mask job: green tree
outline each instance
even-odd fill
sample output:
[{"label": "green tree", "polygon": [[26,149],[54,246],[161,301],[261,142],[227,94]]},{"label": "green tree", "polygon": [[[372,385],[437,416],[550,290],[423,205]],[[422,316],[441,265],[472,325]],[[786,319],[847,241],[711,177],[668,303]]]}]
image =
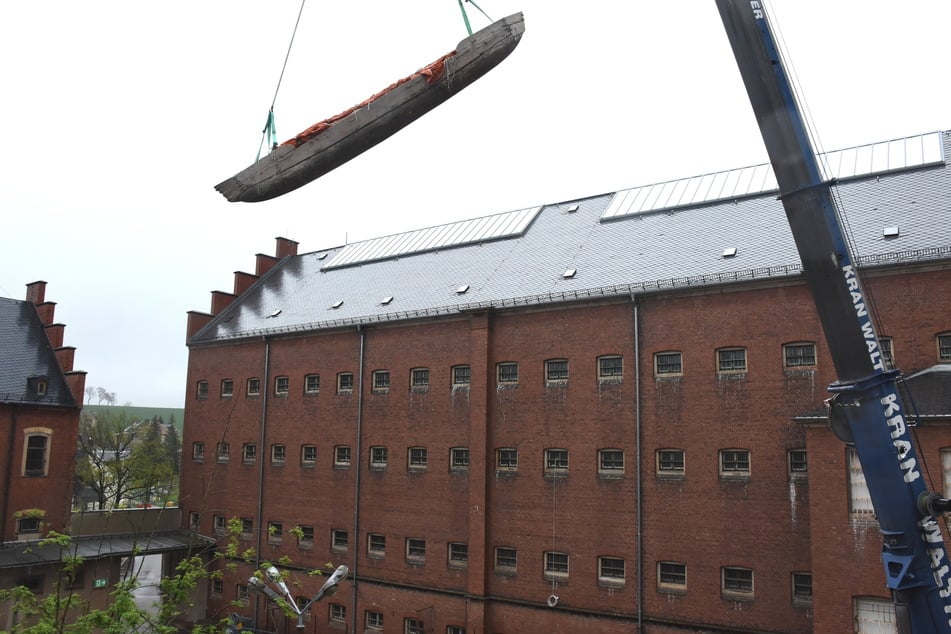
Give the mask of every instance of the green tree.
[{"label": "green tree", "polygon": [[137,439],[136,429],[124,410],[93,415],[85,410],[81,417],[78,444],[78,454],[76,476],[77,483],[88,487],[96,494],[98,510],[117,508],[132,494],[133,482],[132,464],[129,459]]},{"label": "green tree", "polygon": [[140,431],[138,441],[133,446],[129,460],[132,483],[131,489],[135,498],[147,505],[152,505],[158,500],[162,505],[169,498],[175,476],[172,460],[162,436],[162,425],[155,419],[142,425],[144,433]]}]

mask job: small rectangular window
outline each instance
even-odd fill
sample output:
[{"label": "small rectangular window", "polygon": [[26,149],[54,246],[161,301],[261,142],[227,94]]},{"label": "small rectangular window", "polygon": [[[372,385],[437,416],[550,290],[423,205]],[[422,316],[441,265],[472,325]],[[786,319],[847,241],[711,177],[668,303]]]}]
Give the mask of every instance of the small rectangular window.
[{"label": "small rectangular window", "polygon": [[301,452],[301,464],[308,467],[312,467],[316,464],[317,458],[317,450],[315,445],[303,445]]},{"label": "small rectangular window", "polygon": [[567,475],[569,463],[568,449],[546,449],[544,454],[545,466],[545,475],[548,477],[563,477]]},{"label": "small rectangular window", "polygon": [[722,582],[721,589],[724,596],[731,599],[751,599],[754,591],[754,585],[753,572],[751,569],[736,567],[725,567],[721,569],[721,578]]},{"label": "small rectangular window", "polygon": [[599,381],[617,381],[623,378],[623,358],[620,356],[605,356],[598,359],[598,377]]},{"label": "small rectangular window", "polygon": [[663,561],[657,563],[657,581],[658,591],[665,592],[686,592],[687,580],[686,564],[677,562],[667,562]]},{"label": "small rectangular window", "polygon": [[221,381],[220,396],[223,398],[229,398],[233,396],[234,382],[230,379],[225,379]]},{"label": "small rectangular window", "polygon": [[426,543],[424,539],[416,538],[408,538],[406,541],[406,556],[408,560],[418,562],[425,559],[426,551]]},{"label": "small rectangular window", "polygon": [[385,469],[387,465],[387,448],[384,446],[375,446],[370,448],[370,468],[376,470]]},{"label": "small rectangular window", "polygon": [[286,446],[282,444],[274,444],[271,448],[271,462],[275,465],[281,465],[285,464],[286,458]]},{"label": "small rectangular window", "polygon": [[404,618],[404,634],[425,634],[424,623],[422,620],[411,618]]},{"label": "small rectangular window", "polygon": [[511,448],[501,448],[496,450],[497,468],[498,470],[507,471],[513,471],[517,469],[518,465],[518,453],[517,449]]},{"label": "small rectangular window", "polygon": [[224,583],[223,579],[217,578],[212,578],[211,593],[216,596],[222,596],[224,591]]},{"label": "small rectangular window", "polygon": [[49,437],[42,434],[32,434],[27,436],[24,460],[23,476],[45,476],[47,473]]},{"label": "small rectangular window", "polygon": [[801,572],[793,572],[791,580],[793,603],[798,606],[807,606],[812,604],[812,577],[811,573]]},{"label": "small rectangular window", "polygon": [[299,528],[298,547],[302,549],[306,549],[313,548],[314,542],[314,527],[309,525],[302,525],[297,528]]},{"label": "small rectangular window", "polygon": [[368,551],[368,556],[378,558],[384,556],[386,543],[385,536],[380,534],[371,534],[368,535],[367,549]]},{"label": "small rectangular window", "polygon": [[341,623],[346,622],[346,608],[344,605],[332,603],[329,607],[329,621]]},{"label": "small rectangular window", "polygon": [[719,452],[720,458],[720,474],[722,478],[744,478],[750,476],[750,453],[748,450],[736,449],[722,450]]},{"label": "small rectangular window", "polygon": [[814,367],[816,364],[816,346],[812,343],[798,343],[796,344],[788,344],[783,347],[785,367],[790,368]]},{"label": "small rectangular window", "polygon": [[685,455],[683,450],[675,449],[662,449],[657,451],[656,455],[657,459],[657,472],[659,476],[666,477],[683,477],[685,470]]},{"label": "small rectangular window", "polygon": [[41,523],[39,518],[21,518],[16,520],[16,531],[18,535],[35,534],[40,534]]},{"label": "small rectangular window", "polygon": [[275,378],[275,396],[287,396],[289,392],[289,377],[285,376],[279,376]]},{"label": "small rectangular window", "polygon": [[227,529],[227,524],[224,515],[213,515],[213,529],[216,535],[222,535],[226,533]]},{"label": "small rectangular window", "polygon": [[373,391],[378,392],[388,392],[390,387],[390,372],[387,370],[378,370],[373,372],[372,379]]},{"label": "small rectangular window", "polygon": [[545,379],[547,383],[558,383],[565,382],[569,379],[568,361],[563,359],[551,360],[545,362]]},{"label": "small rectangular window", "polygon": [[455,626],[449,625],[451,626],[447,626],[446,634],[466,634],[466,628],[459,626]]},{"label": "small rectangular window", "polygon": [[469,456],[469,448],[457,447],[450,450],[450,470],[455,472],[462,471],[468,471],[470,457]]},{"label": "small rectangular window", "polygon": [[517,568],[517,552],[515,548],[507,547],[497,547],[495,550],[495,566],[497,570],[498,568],[514,570]]},{"label": "small rectangular window", "polygon": [[546,578],[557,577],[563,578],[568,576],[569,570],[569,556],[565,553],[550,551],[544,552],[544,569]]},{"label": "small rectangular window", "polygon": [[426,471],[428,460],[428,453],[426,448],[422,447],[411,447],[408,451],[408,466],[410,471]]},{"label": "small rectangular window", "polygon": [[603,449],[598,452],[598,472],[600,477],[619,477],[624,475],[625,469],[625,460],[624,451],[619,449]]},{"label": "small rectangular window", "polygon": [[951,362],[951,333],[945,333],[937,335],[938,356],[939,362],[944,363]]},{"label": "small rectangular window", "polygon": [[254,521],[249,518],[241,518],[241,530],[240,534],[241,538],[245,540],[249,540],[253,536],[254,530]]},{"label": "small rectangular window", "polygon": [[260,378],[249,378],[247,381],[247,396],[252,397],[260,395]]},{"label": "small rectangular window", "polygon": [[890,337],[879,337],[879,344],[881,353],[886,369],[894,369],[893,344],[893,339]]},{"label": "small rectangular window", "polygon": [[269,544],[279,544],[282,542],[283,534],[283,523],[275,521],[270,521],[268,524],[268,532],[267,536]]},{"label": "small rectangular window", "polygon": [[332,549],[336,552],[347,552],[349,545],[349,540],[348,531],[339,529],[334,529],[332,532]]},{"label": "small rectangular window", "polygon": [[654,354],[654,363],[655,375],[658,377],[682,376],[682,353],[678,351],[669,351]]},{"label": "small rectangular window", "polygon": [[200,524],[201,514],[198,512],[189,512],[189,526],[192,531],[198,532],[200,528]]},{"label": "small rectangular window", "polygon": [[747,371],[746,350],[743,348],[728,348],[726,349],[721,349],[717,351],[717,371],[723,373],[741,373]]},{"label": "small rectangular window", "polygon": [[849,495],[850,511],[852,515],[861,518],[874,518],[874,510],[866,480],[857,452],[854,448],[849,448],[847,452],[848,465]]},{"label": "small rectangular window", "polygon": [[466,543],[450,543],[448,547],[448,566],[455,568],[465,568],[468,563],[468,547]]},{"label": "small rectangular window", "polygon": [[312,395],[318,393],[320,388],[320,378],[319,374],[309,374],[305,376],[304,387],[305,394]]},{"label": "small rectangular window", "polygon": [[411,371],[411,387],[415,389],[423,389],[428,388],[430,380],[429,379],[429,368],[416,368]]},{"label": "small rectangular window", "polygon": [[335,468],[349,468],[351,461],[351,451],[350,446],[343,445],[339,445],[334,447],[334,464]]},{"label": "small rectangular window", "polygon": [[621,558],[609,557],[599,557],[599,572],[598,579],[600,583],[607,583],[613,585],[623,585],[625,581],[625,560]]},{"label": "small rectangular window", "polygon": [[353,373],[348,372],[337,374],[337,390],[338,394],[350,393],[353,391],[354,383]]},{"label": "small rectangular window", "polygon": [[256,444],[252,443],[245,443],[242,448],[242,459],[244,464],[254,464],[256,460]]},{"label": "small rectangular window", "polygon": [[471,382],[471,368],[467,365],[461,365],[452,367],[452,386],[460,386],[469,385]]},{"label": "small rectangular window", "polygon": [[209,388],[209,384],[207,380],[201,380],[197,382],[196,393],[197,399],[206,399],[208,396]]},{"label": "small rectangular window", "polygon": [[228,463],[230,456],[230,446],[228,442],[218,442],[217,445],[216,455],[217,457],[217,462],[222,463]]},{"label": "small rectangular window", "polygon": [[192,460],[196,462],[204,462],[205,448],[204,442],[197,441],[193,442],[192,449]]},{"label": "small rectangular window", "polygon": [[805,449],[794,449],[788,451],[788,462],[789,474],[792,476],[804,476],[808,471],[807,453]]},{"label": "small rectangular window", "polygon": [[366,613],[366,629],[371,630],[378,630],[382,631],[384,622],[384,615],[380,612],[367,610]]},{"label": "small rectangular window", "polygon": [[497,364],[497,381],[501,384],[514,384],[518,382],[519,375],[518,370],[518,364],[513,362],[506,362]]}]

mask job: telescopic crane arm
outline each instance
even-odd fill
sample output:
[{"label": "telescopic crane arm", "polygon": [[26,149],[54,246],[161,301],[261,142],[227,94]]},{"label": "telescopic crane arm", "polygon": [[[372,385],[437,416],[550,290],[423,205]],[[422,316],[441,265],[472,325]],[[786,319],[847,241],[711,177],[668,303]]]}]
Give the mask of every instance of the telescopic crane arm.
[{"label": "telescopic crane arm", "polygon": [[891,589],[901,634],[951,633],[951,569],[935,514],[951,508],[951,502],[927,490],[908,429],[907,414],[896,387],[897,371],[886,369],[863,290],[845,238],[831,191],[832,183],[823,179],[810,138],[761,2],[757,0],[715,0],[717,4],[779,185],[780,194],[839,380],[828,387],[832,393],[830,417],[843,421],[845,432],[858,454],[884,541],[882,556],[887,586]]}]

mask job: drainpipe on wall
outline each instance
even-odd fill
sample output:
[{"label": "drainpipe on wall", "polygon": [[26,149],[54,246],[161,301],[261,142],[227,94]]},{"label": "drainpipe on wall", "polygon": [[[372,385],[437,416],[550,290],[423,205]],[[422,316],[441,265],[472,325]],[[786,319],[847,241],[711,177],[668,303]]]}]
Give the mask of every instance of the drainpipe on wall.
[{"label": "drainpipe on wall", "polygon": [[354,545],[351,566],[352,610],[354,616],[351,620],[351,634],[357,634],[357,592],[358,580],[359,534],[360,527],[359,516],[361,485],[362,453],[362,427],[364,396],[364,370],[366,330],[358,324],[357,329],[360,335],[359,357],[358,364],[358,405],[356,427],[355,459],[357,463],[355,472],[353,533]]},{"label": "drainpipe on wall", "polygon": [[14,405],[11,409],[10,420],[10,429],[8,441],[6,473],[5,474],[3,497],[0,500],[2,507],[0,507],[0,544],[7,542],[6,528],[8,519],[9,507],[9,499],[13,474],[14,454],[14,446],[16,438],[17,418],[17,406]]},{"label": "drainpipe on wall", "polygon": [[[264,356],[263,383],[261,387],[262,395],[260,441],[260,453],[258,457],[259,470],[258,477],[257,506],[255,521],[257,528],[256,534],[255,569],[260,563],[260,554],[262,550],[263,528],[263,503],[265,471],[266,430],[269,387],[269,352],[270,344],[267,336],[263,336],[262,340],[264,344]],[[255,596],[253,620],[256,626],[258,622],[258,600]]]},{"label": "drainpipe on wall", "polygon": [[637,524],[636,541],[636,554],[638,575],[637,586],[637,633],[643,632],[643,594],[644,590],[643,551],[643,543],[642,476],[641,418],[640,413],[641,394],[640,371],[639,322],[638,303],[636,294],[631,293],[631,299],[633,310],[634,366],[635,394],[635,436],[637,464],[636,475],[636,520]]}]

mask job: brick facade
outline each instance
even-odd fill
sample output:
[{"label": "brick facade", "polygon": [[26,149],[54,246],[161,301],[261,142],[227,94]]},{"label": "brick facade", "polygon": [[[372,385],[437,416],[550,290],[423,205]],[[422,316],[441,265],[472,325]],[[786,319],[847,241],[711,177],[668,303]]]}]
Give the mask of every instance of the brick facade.
[{"label": "brick facade", "polygon": [[[186,517],[199,512],[201,533],[215,534],[215,518],[245,518],[254,524],[245,541],[270,562],[286,556],[299,568],[347,564],[352,576],[336,597],[313,607],[317,630],[365,631],[368,611],[382,616],[384,632],[404,632],[405,618],[419,618],[428,632],[444,633],[451,625],[471,633],[534,632],[647,632],[851,632],[855,596],[887,596],[879,561],[880,539],[875,524],[850,516],[846,448],[824,424],[803,424],[793,418],[821,410],[834,373],[807,287],[791,279],[538,307],[488,311],[190,346],[183,446],[182,504]],[[951,330],[951,317],[935,298],[951,294],[951,269],[937,264],[929,269],[882,269],[865,278],[869,295],[878,299],[880,334],[892,338],[896,364],[908,373],[937,364],[936,334]],[[921,452],[936,490],[942,490],[940,449],[951,445],[951,428],[929,420],[920,431]],[[224,612],[250,570],[227,573],[211,606]],[[814,344],[815,361],[788,368],[783,362],[786,344]],[[742,349],[745,370],[719,371],[717,350]],[[681,371],[655,375],[656,353],[680,352]],[[683,457],[681,468],[657,469],[661,450]],[[302,547],[289,531],[297,525],[313,528],[313,543]],[[499,364],[517,363],[517,381],[499,381]],[[386,468],[371,466],[371,448],[386,448]],[[245,612],[266,621],[264,604],[254,597]],[[370,534],[386,539],[384,553],[368,553]],[[790,450],[808,458],[808,467],[790,469]],[[794,580],[811,582],[811,597],[794,594]],[[338,390],[339,374],[353,373],[353,390]],[[319,392],[305,393],[307,375],[319,375]],[[316,447],[316,463],[303,463],[304,444]],[[344,622],[332,622],[330,603],[344,607]],[[409,540],[423,540],[425,553],[409,555]],[[350,464],[339,464],[336,448],[349,447]],[[260,379],[260,395],[246,394],[250,378]],[[321,581],[307,580],[301,595],[312,595]],[[229,443],[227,462],[215,455],[220,442]],[[333,531],[346,532],[346,545],[333,546]],[[266,528],[274,521],[282,527],[280,542]],[[568,377],[545,380],[548,361],[552,371]],[[254,459],[243,459],[243,446],[252,444]],[[231,395],[222,395],[222,382],[231,381]],[[731,461],[746,455],[748,470]],[[719,453],[730,455],[727,473]],[[287,394],[274,393],[286,379]],[[465,562],[456,549],[465,544]]]}]

